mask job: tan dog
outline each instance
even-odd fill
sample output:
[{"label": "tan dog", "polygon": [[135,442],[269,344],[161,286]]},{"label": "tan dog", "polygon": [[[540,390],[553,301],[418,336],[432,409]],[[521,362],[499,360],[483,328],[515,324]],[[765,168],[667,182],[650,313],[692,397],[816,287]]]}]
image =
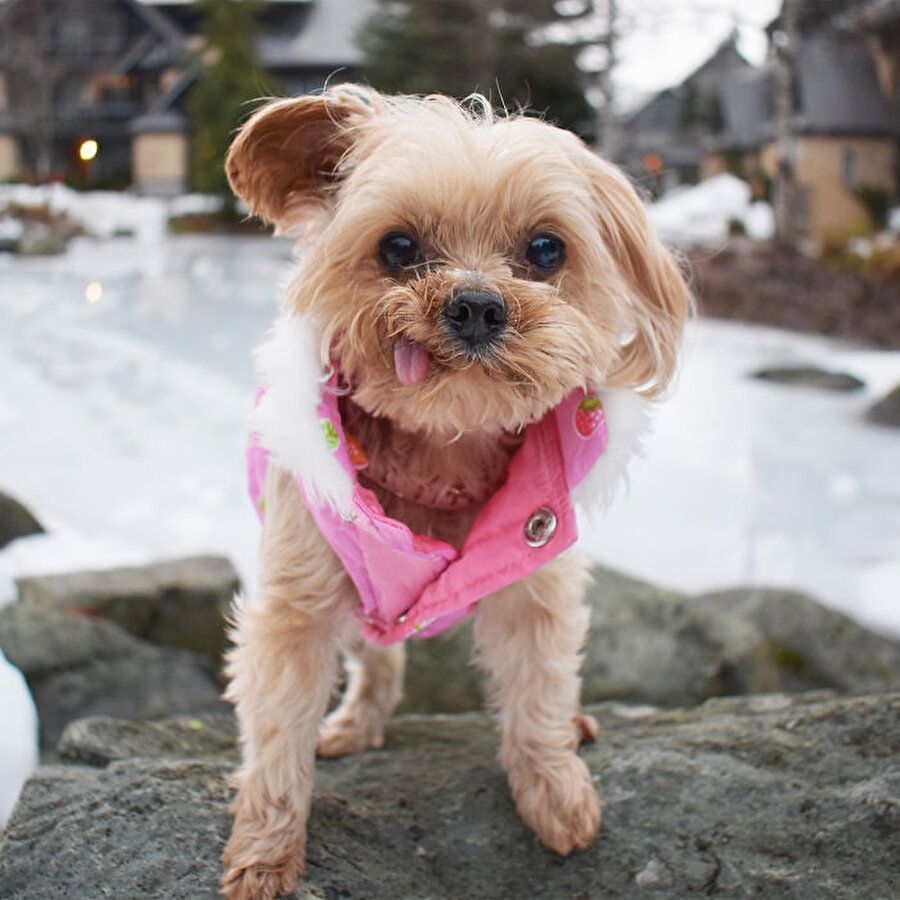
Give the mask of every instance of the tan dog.
[{"label": "tan dog", "polygon": [[[268,898],[289,891],[302,873],[315,755],[336,756],[382,745],[384,723],[400,698],[404,665],[402,643],[383,647],[360,638],[360,591],[310,511],[341,494],[326,482],[343,477],[323,459],[322,434],[294,422],[301,414],[280,396],[311,390],[313,398],[339,366],[339,411],[364,465],[357,478],[389,515],[419,535],[460,548],[501,484],[528,431],[575,391],[603,389],[609,447],[579,487],[582,500],[608,497],[634,447],[642,419],[640,395],[656,396],[670,379],[689,302],[679,269],[655,236],[627,179],[568,133],[526,116],[496,118],[483,100],[464,106],[445,98],[392,98],[350,84],[313,96],[270,102],[249,119],[232,145],[226,167],[233,188],[260,216],[284,230],[305,227],[311,242],[284,299],[285,321],[260,359],[266,396],[254,423],[273,459],[265,477],[259,596],[236,610],[228,696],[236,705],[242,751],[233,831],[224,854],[224,894],[234,898]],[[589,618],[582,604],[587,567],[569,550],[524,578],[476,600],[475,640],[501,730],[501,758],[519,814],[547,847],[563,855],[587,847],[599,828],[601,804],[576,746],[596,734],[596,722],[579,714],[579,653]],[[348,686],[340,706],[322,723],[337,678],[339,651],[347,655]],[[340,437],[328,428],[332,451]]]}]

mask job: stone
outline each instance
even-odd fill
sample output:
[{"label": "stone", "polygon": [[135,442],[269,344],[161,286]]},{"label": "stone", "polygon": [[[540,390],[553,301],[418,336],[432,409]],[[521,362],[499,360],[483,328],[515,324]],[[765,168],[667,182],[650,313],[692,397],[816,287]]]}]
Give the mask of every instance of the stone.
[{"label": "stone", "polygon": [[756,627],[734,614],[710,604],[700,604],[690,595],[660,588],[616,572],[597,567],[587,600],[592,612],[582,668],[584,703],[610,699],[666,706],[691,705],[713,696],[755,693],[780,689],[779,673],[764,636]]},{"label": "stone", "polygon": [[482,672],[471,663],[473,651],[472,620],[471,615],[459,625],[425,640],[411,640],[406,642],[407,662],[403,698],[397,710],[402,713],[460,712],[484,708],[483,680]]},{"label": "stone", "polygon": [[779,690],[792,693],[826,688],[844,692],[869,692],[900,689],[900,643],[888,637],[871,632],[841,613],[828,609],[801,592],[784,589],[749,587],[703,594],[696,601],[698,607],[708,606],[721,612],[734,614],[756,627],[764,636],[769,654],[778,667]]},{"label": "stone", "polygon": [[900,427],[900,384],[893,389],[870,408],[866,415],[866,419],[875,424],[893,427]]},{"label": "stone", "polygon": [[235,719],[230,715],[218,713],[207,713],[194,716],[176,716],[157,721],[131,721],[100,716],[81,719],[71,722],[64,731],[58,746],[58,757],[67,762],[103,767],[115,761],[138,757],[169,759],[201,757],[208,760],[217,758],[234,759],[237,733]]},{"label": "stone", "polygon": [[[597,565],[586,601],[592,613],[582,666],[582,699],[587,703],[613,699],[664,706],[694,705],[711,697],[821,689],[861,692],[900,688],[900,642],[872,633],[800,592],[746,587],[698,595],[663,589]],[[454,629],[426,641],[407,642],[408,663],[402,712],[457,712],[483,708],[482,674],[472,663],[472,625],[470,617]]]},{"label": "stone", "polygon": [[652,891],[670,888],[674,885],[674,875],[667,865],[661,861],[657,857],[653,857],[635,878],[635,882],[639,888]]},{"label": "stone", "polygon": [[848,373],[828,371],[814,366],[804,365],[785,365],[765,368],[753,373],[753,378],[790,386],[803,387],[832,392],[852,392],[865,388],[865,382]]},{"label": "stone", "polygon": [[162,562],[146,566],[18,578],[17,582],[20,601],[57,609],[80,610],[109,619],[140,638],[201,653],[217,663],[227,642],[225,634],[225,617],[240,583],[236,570],[228,559],[216,556],[198,556]]},{"label": "stone", "polygon": [[44,222],[28,222],[16,244],[16,252],[22,256],[35,256],[58,255],[64,253],[67,248],[67,235],[60,232]]},{"label": "stone", "polygon": [[[809,693],[712,700],[694,709],[650,710],[609,703],[590,708],[601,724],[600,739],[580,752],[597,781],[605,806],[602,833],[588,849],[564,860],[540,846],[516,814],[496,756],[498,738],[485,715],[409,716],[389,722],[383,749],[319,763],[309,828],[308,873],[294,897],[389,897],[396,900],[430,897],[475,897],[486,900],[541,896],[598,900],[656,895],[674,899],[704,896],[847,900],[895,896],[897,880],[897,841],[900,834],[900,770],[890,762],[900,753],[900,694],[845,698]],[[141,724],[109,722],[69,730],[73,765],[42,766],[27,784],[0,846],[0,883],[4,895],[23,900],[92,896],[199,898],[217,896],[221,853],[230,828],[228,775],[237,757],[205,729],[223,736],[234,726],[212,715],[194,730],[181,719]],[[115,750],[88,766],[100,739]]]},{"label": "stone", "polygon": [[17,500],[0,491],[0,548],[4,547],[17,538],[35,534],[44,533],[44,528],[31,512]]},{"label": "stone", "polygon": [[73,720],[99,714],[131,719],[159,718],[179,713],[193,713],[226,708],[219,697],[219,688],[211,662],[190,651],[154,645],[138,640],[112,622],[81,614],[20,602],[0,610],[0,648],[26,678],[39,713],[42,755],[52,754],[66,725]]}]

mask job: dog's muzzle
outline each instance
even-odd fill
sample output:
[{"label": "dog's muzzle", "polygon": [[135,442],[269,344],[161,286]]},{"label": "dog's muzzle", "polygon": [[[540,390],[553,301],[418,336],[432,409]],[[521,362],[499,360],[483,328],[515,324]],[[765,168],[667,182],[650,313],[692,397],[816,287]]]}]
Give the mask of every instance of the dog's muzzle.
[{"label": "dog's muzzle", "polygon": [[468,353],[477,353],[495,342],[505,330],[508,320],[506,304],[500,295],[492,291],[474,290],[463,290],[455,293],[445,302],[442,313],[447,328],[462,350]]}]

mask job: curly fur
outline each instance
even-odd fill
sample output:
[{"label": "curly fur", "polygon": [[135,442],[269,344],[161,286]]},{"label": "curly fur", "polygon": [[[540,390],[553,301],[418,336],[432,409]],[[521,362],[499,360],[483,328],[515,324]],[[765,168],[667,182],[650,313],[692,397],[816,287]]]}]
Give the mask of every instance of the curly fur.
[{"label": "curly fur", "polygon": [[[495,116],[483,98],[462,105],[443,97],[388,97],[354,85],[331,89],[321,96],[273,101],[256,112],[236,137],[225,165],[234,190],[281,230],[306,232],[306,253],[284,295],[284,316],[259,358],[266,394],[253,420],[274,456],[267,478],[259,598],[239,608],[228,661],[229,697],[237,707],[243,754],[232,835],[225,852],[224,892],[232,898],[272,897],[301,875],[315,759],[377,746],[403,686],[402,648],[360,645],[354,630],[355,588],[300,500],[297,478],[309,493],[340,503],[352,486],[315,448],[307,427],[323,373],[338,359],[347,384],[343,407],[370,461],[369,484],[388,513],[416,530],[460,546],[528,426],[578,387],[604,392],[611,446],[579,488],[577,500],[609,499],[647,418],[637,396],[657,397],[671,378],[689,299],[678,265],[658,241],[627,178],[572,136],[535,118]],[[582,604],[587,568],[569,551],[531,576],[479,602],[475,628],[478,662],[485,668],[501,734],[501,757],[518,810],[546,846],[563,855],[588,845],[600,825],[600,804],[576,745],[596,735],[596,724],[578,713],[579,651],[588,622]],[[463,348],[447,325],[446,303],[460,291],[489,291],[503,301],[506,319],[501,336],[476,350]],[[378,260],[379,240],[397,230],[416,236],[423,260],[398,272]],[[565,262],[556,271],[539,271],[527,261],[528,242],[539,233],[551,233],[565,242]],[[348,686],[339,708],[322,723],[342,647],[348,655]],[[424,375],[401,378],[396,347],[415,347]]]}]

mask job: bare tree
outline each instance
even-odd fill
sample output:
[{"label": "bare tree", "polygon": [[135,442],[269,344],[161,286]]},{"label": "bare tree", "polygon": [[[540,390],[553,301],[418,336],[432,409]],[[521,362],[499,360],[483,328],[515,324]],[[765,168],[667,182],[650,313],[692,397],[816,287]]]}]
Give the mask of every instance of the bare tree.
[{"label": "bare tree", "polygon": [[596,122],[596,143],[610,159],[616,159],[621,149],[621,133],[614,76],[618,59],[619,40],[622,27],[621,9],[618,0],[602,0],[598,4],[595,0],[594,6],[603,22],[603,28],[597,44],[605,51],[603,64],[597,71],[595,80],[597,109]]},{"label": "bare tree", "polygon": [[0,12],[0,71],[3,75],[10,109],[21,129],[27,158],[33,160],[36,178],[46,181],[53,172],[54,116],[54,96],[64,74],[63,59],[54,46],[57,3],[53,0],[7,0]]},{"label": "bare tree", "polygon": [[776,239],[779,243],[791,246],[796,241],[795,216],[796,197],[795,166],[796,142],[794,132],[794,97],[795,91],[794,68],[797,50],[798,34],[797,24],[798,10],[798,0],[783,0],[780,28],[773,33],[775,68],[775,113],[777,166],[775,188],[775,211]]}]

